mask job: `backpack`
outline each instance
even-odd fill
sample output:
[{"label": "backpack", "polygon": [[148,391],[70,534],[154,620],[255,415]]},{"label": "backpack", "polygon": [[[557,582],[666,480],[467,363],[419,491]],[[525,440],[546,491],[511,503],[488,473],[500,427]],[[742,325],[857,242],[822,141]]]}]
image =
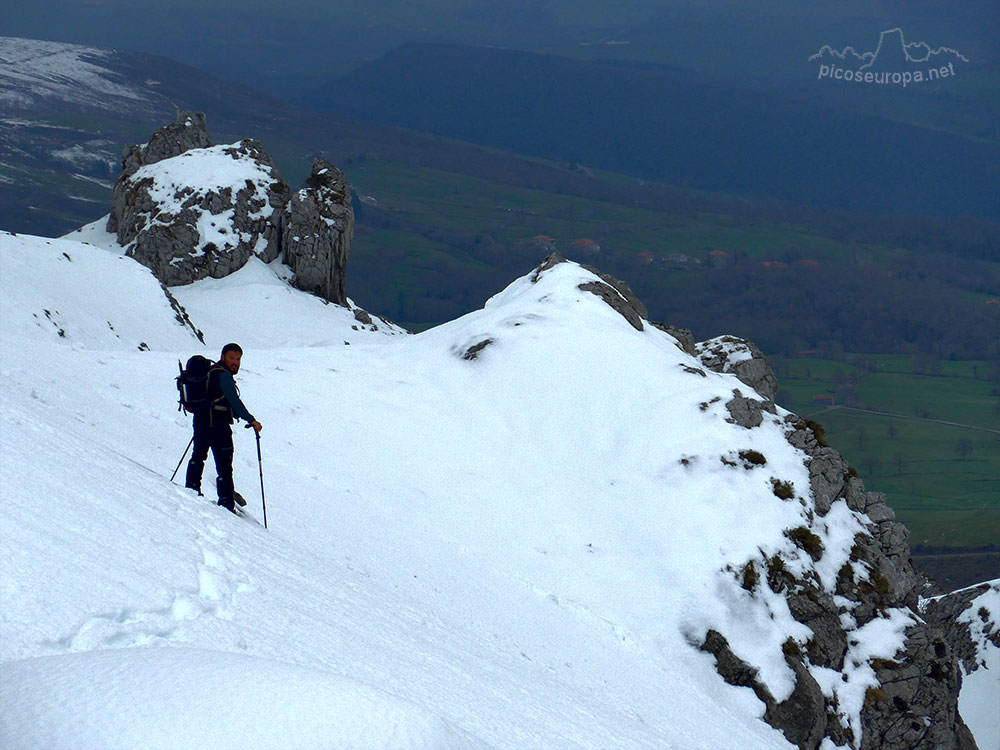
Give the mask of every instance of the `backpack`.
[{"label": "backpack", "polygon": [[179,395],[179,411],[183,410],[191,413],[207,410],[212,402],[209,396],[209,375],[214,363],[202,355],[194,355],[187,362],[186,366],[182,367],[179,359],[178,364],[180,374],[175,378]]}]

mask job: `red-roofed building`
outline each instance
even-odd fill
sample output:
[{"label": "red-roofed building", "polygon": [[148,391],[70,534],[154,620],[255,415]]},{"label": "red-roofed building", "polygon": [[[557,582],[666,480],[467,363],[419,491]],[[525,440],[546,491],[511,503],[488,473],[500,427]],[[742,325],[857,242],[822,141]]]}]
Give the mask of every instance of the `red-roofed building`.
[{"label": "red-roofed building", "polygon": [[595,255],[599,253],[601,249],[600,243],[588,238],[579,238],[572,241],[573,250],[580,253],[590,255]]},{"label": "red-roofed building", "polygon": [[556,245],[556,241],[554,238],[541,234],[531,238],[531,244],[541,250],[548,252],[553,252],[557,249]]}]

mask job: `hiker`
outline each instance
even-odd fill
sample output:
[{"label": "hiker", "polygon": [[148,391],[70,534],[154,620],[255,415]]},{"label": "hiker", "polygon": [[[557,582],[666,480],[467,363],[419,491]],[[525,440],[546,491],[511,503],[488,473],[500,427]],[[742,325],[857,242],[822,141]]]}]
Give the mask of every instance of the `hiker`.
[{"label": "hiker", "polygon": [[262,426],[247,409],[240,399],[233,376],[239,372],[243,350],[238,344],[230,343],[223,347],[220,360],[210,367],[208,379],[208,406],[193,413],[193,451],[187,469],[185,486],[201,494],[201,478],[210,447],[216,464],[218,504],[235,513],[235,503],[243,500],[235,491],[233,477],[233,461],[234,449],[231,425],[234,419],[244,419],[259,435]]}]

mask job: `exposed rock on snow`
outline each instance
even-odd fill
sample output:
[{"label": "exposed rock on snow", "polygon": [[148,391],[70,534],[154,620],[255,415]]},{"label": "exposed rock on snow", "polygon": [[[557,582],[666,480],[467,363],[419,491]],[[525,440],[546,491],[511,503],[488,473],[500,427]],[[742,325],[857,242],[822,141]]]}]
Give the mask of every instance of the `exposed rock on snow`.
[{"label": "exposed rock on snow", "polygon": [[945,631],[941,624],[929,619],[908,628],[903,648],[890,659],[872,660],[878,687],[866,691],[865,704],[861,714],[862,734],[861,750],[900,750],[912,748],[925,748],[937,750],[971,750],[976,747],[975,740],[959,713],[958,698],[962,680],[961,663],[944,638]]},{"label": "exposed rock on snow", "polygon": [[[987,582],[922,602],[922,614],[936,637],[929,644],[938,652],[943,650],[960,664],[962,674],[959,681],[963,689],[958,700],[962,718],[981,749],[1000,747],[1000,713],[997,696],[1000,688],[1000,579]],[[947,669],[951,664],[938,661],[939,668],[930,675],[931,679],[900,681],[899,687],[913,694],[918,701],[924,694],[913,689],[917,686],[926,692],[942,689],[942,683],[954,686],[957,677]],[[973,747],[968,738],[964,747]],[[914,702],[908,694],[902,699]],[[903,664],[894,666],[898,669],[904,668]]]},{"label": "exposed rock on snow", "polygon": [[728,684],[751,688],[756,696],[765,706],[764,720],[782,730],[787,740],[801,748],[816,748],[828,732],[827,723],[827,703],[819,686],[803,665],[800,656],[790,654],[785,657],[788,665],[795,673],[794,689],[786,700],[778,701],[764,683],[758,679],[758,670],[735,655],[724,637],[716,631],[710,629],[701,648],[715,656],[718,672]]},{"label": "exposed rock on snow", "polygon": [[346,179],[341,171],[324,160],[315,159],[306,187],[296,192],[288,203],[282,216],[282,245],[284,252],[283,261],[295,272],[291,282],[297,287],[340,305],[346,305],[346,269],[354,227],[354,217],[349,190]]},{"label": "exposed rock on snow", "polygon": [[130,145],[123,154],[121,174],[115,184],[107,230],[115,233],[126,253],[148,267],[166,285],[183,285],[206,277],[221,278],[243,267],[252,255],[268,263],[280,257],[292,270],[291,284],[337,304],[347,306],[346,273],[354,222],[349,189],[340,169],[317,159],[306,187],[293,194],[258,141],[247,139],[230,145],[212,146],[203,113],[179,112],[175,122],[157,131],[145,146]]},{"label": "exposed rock on snow", "polygon": [[724,335],[697,344],[694,352],[708,368],[718,372],[733,373],[742,381],[768,400],[773,402],[777,391],[777,379],[759,348],[751,342],[729,335]]},{"label": "exposed rock on snow", "polygon": [[[784,555],[763,556],[739,568],[740,584],[752,594],[781,595],[793,619],[810,629],[807,639],[791,639],[782,646],[782,655],[795,674],[794,690],[783,701],[776,698],[758,675],[758,667],[737,657],[723,633],[712,632],[701,647],[716,656],[718,671],[728,683],[750,686],[765,705],[765,718],[799,748],[816,748],[825,736],[835,744],[874,750],[901,750],[913,748],[965,750],[976,746],[958,710],[962,660],[970,654],[971,639],[961,629],[955,634],[956,615],[969,605],[970,596],[935,601],[921,614],[917,601],[928,585],[911,566],[905,526],[897,523],[882,494],[866,492],[860,479],[835,450],[827,446],[818,426],[787,414],[788,441],[806,454],[812,501],[808,527],[790,530],[789,537],[817,563],[815,568],[793,573],[794,564]],[[847,558],[829,567],[817,532],[828,514],[840,504],[856,515],[863,525],[854,535]],[[901,637],[895,648],[875,659],[865,651],[863,632],[887,628],[892,619]],[[766,411],[759,402],[744,398],[739,391],[727,407],[736,422],[750,429],[760,424]]]},{"label": "exposed rock on snow", "polygon": [[603,299],[606,303],[619,313],[637,330],[643,330],[642,318],[634,307],[612,286],[603,282],[594,281],[578,285],[580,290],[592,293]]},{"label": "exposed rock on snow", "polygon": [[678,342],[678,346],[683,351],[692,355],[696,355],[696,345],[692,333],[689,329],[683,328],[657,321],[650,321],[651,325],[673,336]]},{"label": "exposed rock on snow", "polygon": [[[647,309],[634,293],[627,283],[588,265],[580,266],[601,279],[582,283],[579,288],[583,291],[591,292],[599,297],[620,314],[637,330],[642,331],[645,323],[673,336],[677,340],[679,348],[689,354],[695,354],[695,344],[690,330],[659,322],[649,321]],[[532,281],[537,282],[541,274],[559,264],[568,262],[566,258],[556,251],[546,257],[535,270],[532,276]]]},{"label": "exposed rock on snow", "polygon": [[760,426],[763,421],[763,412],[775,413],[774,402],[764,401],[743,395],[740,389],[734,389],[732,399],[726,403],[726,408],[730,413],[732,422],[748,429]]},{"label": "exposed rock on snow", "polygon": [[115,232],[126,253],[151,269],[162,282],[168,285],[186,284],[205,277],[221,278],[240,268],[255,254],[267,263],[278,255],[279,233],[275,215],[287,202],[289,190],[260,144],[249,139],[227,146],[210,146],[203,114],[180,111],[176,122],[158,130],[146,146],[128,146],[123,156],[123,170],[114,187],[108,231]]},{"label": "exposed rock on snow", "polygon": [[145,145],[131,144],[125,148],[122,157],[122,174],[119,179],[129,177],[142,166],[153,164],[166,159],[178,156],[189,150],[199,148],[207,148],[213,145],[208,134],[206,116],[202,113],[182,110],[177,113],[175,122],[160,128]]}]

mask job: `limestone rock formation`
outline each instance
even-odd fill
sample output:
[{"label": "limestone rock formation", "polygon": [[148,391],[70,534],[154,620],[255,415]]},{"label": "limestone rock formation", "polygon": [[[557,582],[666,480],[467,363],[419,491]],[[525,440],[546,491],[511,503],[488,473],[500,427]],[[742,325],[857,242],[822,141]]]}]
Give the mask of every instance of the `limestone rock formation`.
[{"label": "limestone rock formation", "polygon": [[[911,566],[906,528],[897,522],[882,493],[866,492],[855,471],[827,444],[821,426],[787,414],[787,440],[806,454],[816,524],[841,500],[864,521],[864,528],[855,535],[848,559],[837,573],[835,590],[826,590],[815,573],[796,574],[780,555],[763,555],[734,570],[742,587],[755,596],[762,586],[783,597],[794,620],[808,627],[813,635],[803,644],[789,639],[782,648],[783,658],[794,673],[795,684],[791,696],[779,702],[759,678],[756,667],[735,656],[724,634],[713,630],[700,646],[715,656],[720,676],[732,684],[750,687],[765,706],[765,720],[782,731],[790,742],[803,749],[814,750],[828,737],[835,745],[874,750],[972,750],[976,743],[957,710],[963,663],[968,673],[974,651],[968,628],[956,623],[957,614],[968,608],[972,595],[944,597],[921,609],[920,604],[932,588]],[[903,643],[892,659],[872,659],[873,685],[867,689],[859,714],[858,737],[844,715],[844,708],[822,691],[818,677],[825,669],[846,673],[863,665],[851,651],[858,633],[869,625],[879,626],[893,611],[909,618]],[[735,398],[727,405],[734,422],[750,429],[762,419],[765,412],[775,413],[773,405],[744,397],[737,389]],[[818,563],[824,556],[819,537],[804,527],[788,531],[792,541]],[[775,492],[794,500],[798,490],[775,481]]]},{"label": "limestone rock formation", "polygon": [[755,390],[772,403],[777,392],[777,379],[761,351],[751,342],[731,335],[724,335],[695,344],[695,353],[705,366],[714,371],[733,373],[740,380]]},{"label": "limestone rock formation", "polygon": [[354,227],[354,217],[349,189],[343,173],[334,166],[320,159],[315,159],[306,187],[293,194],[281,217],[283,260],[294,272],[292,283],[297,287],[340,305],[346,305],[346,269]]},{"label": "limestone rock formation", "polygon": [[122,172],[114,186],[108,230],[116,233],[127,254],[150,268],[161,282],[169,286],[189,283],[205,277],[221,278],[241,268],[254,254],[266,263],[281,258],[293,271],[291,284],[346,307],[346,269],[354,223],[350,192],[342,172],[326,162],[317,159],[305,188],[293,193],[259,142],[248,139],[229,145],[211,145],[203,113],[179,112],[175,122],[158,130],[144,146],[130,145],[123,154]]},{"label": "limestone rock formation", "polygon": [[193,148],[206,148],[212,145],[209,137],[205,115],[202,113],[180,110],[177,114],[175,122],[167,125],[157,131],[146,145],[128,144],[122,155],[122,171],[113,188],[112,208],[107,227],[108,232],[118,232],[120,221],[125,212],[128,200],[127,180],[140,168],[178,155]]}]

